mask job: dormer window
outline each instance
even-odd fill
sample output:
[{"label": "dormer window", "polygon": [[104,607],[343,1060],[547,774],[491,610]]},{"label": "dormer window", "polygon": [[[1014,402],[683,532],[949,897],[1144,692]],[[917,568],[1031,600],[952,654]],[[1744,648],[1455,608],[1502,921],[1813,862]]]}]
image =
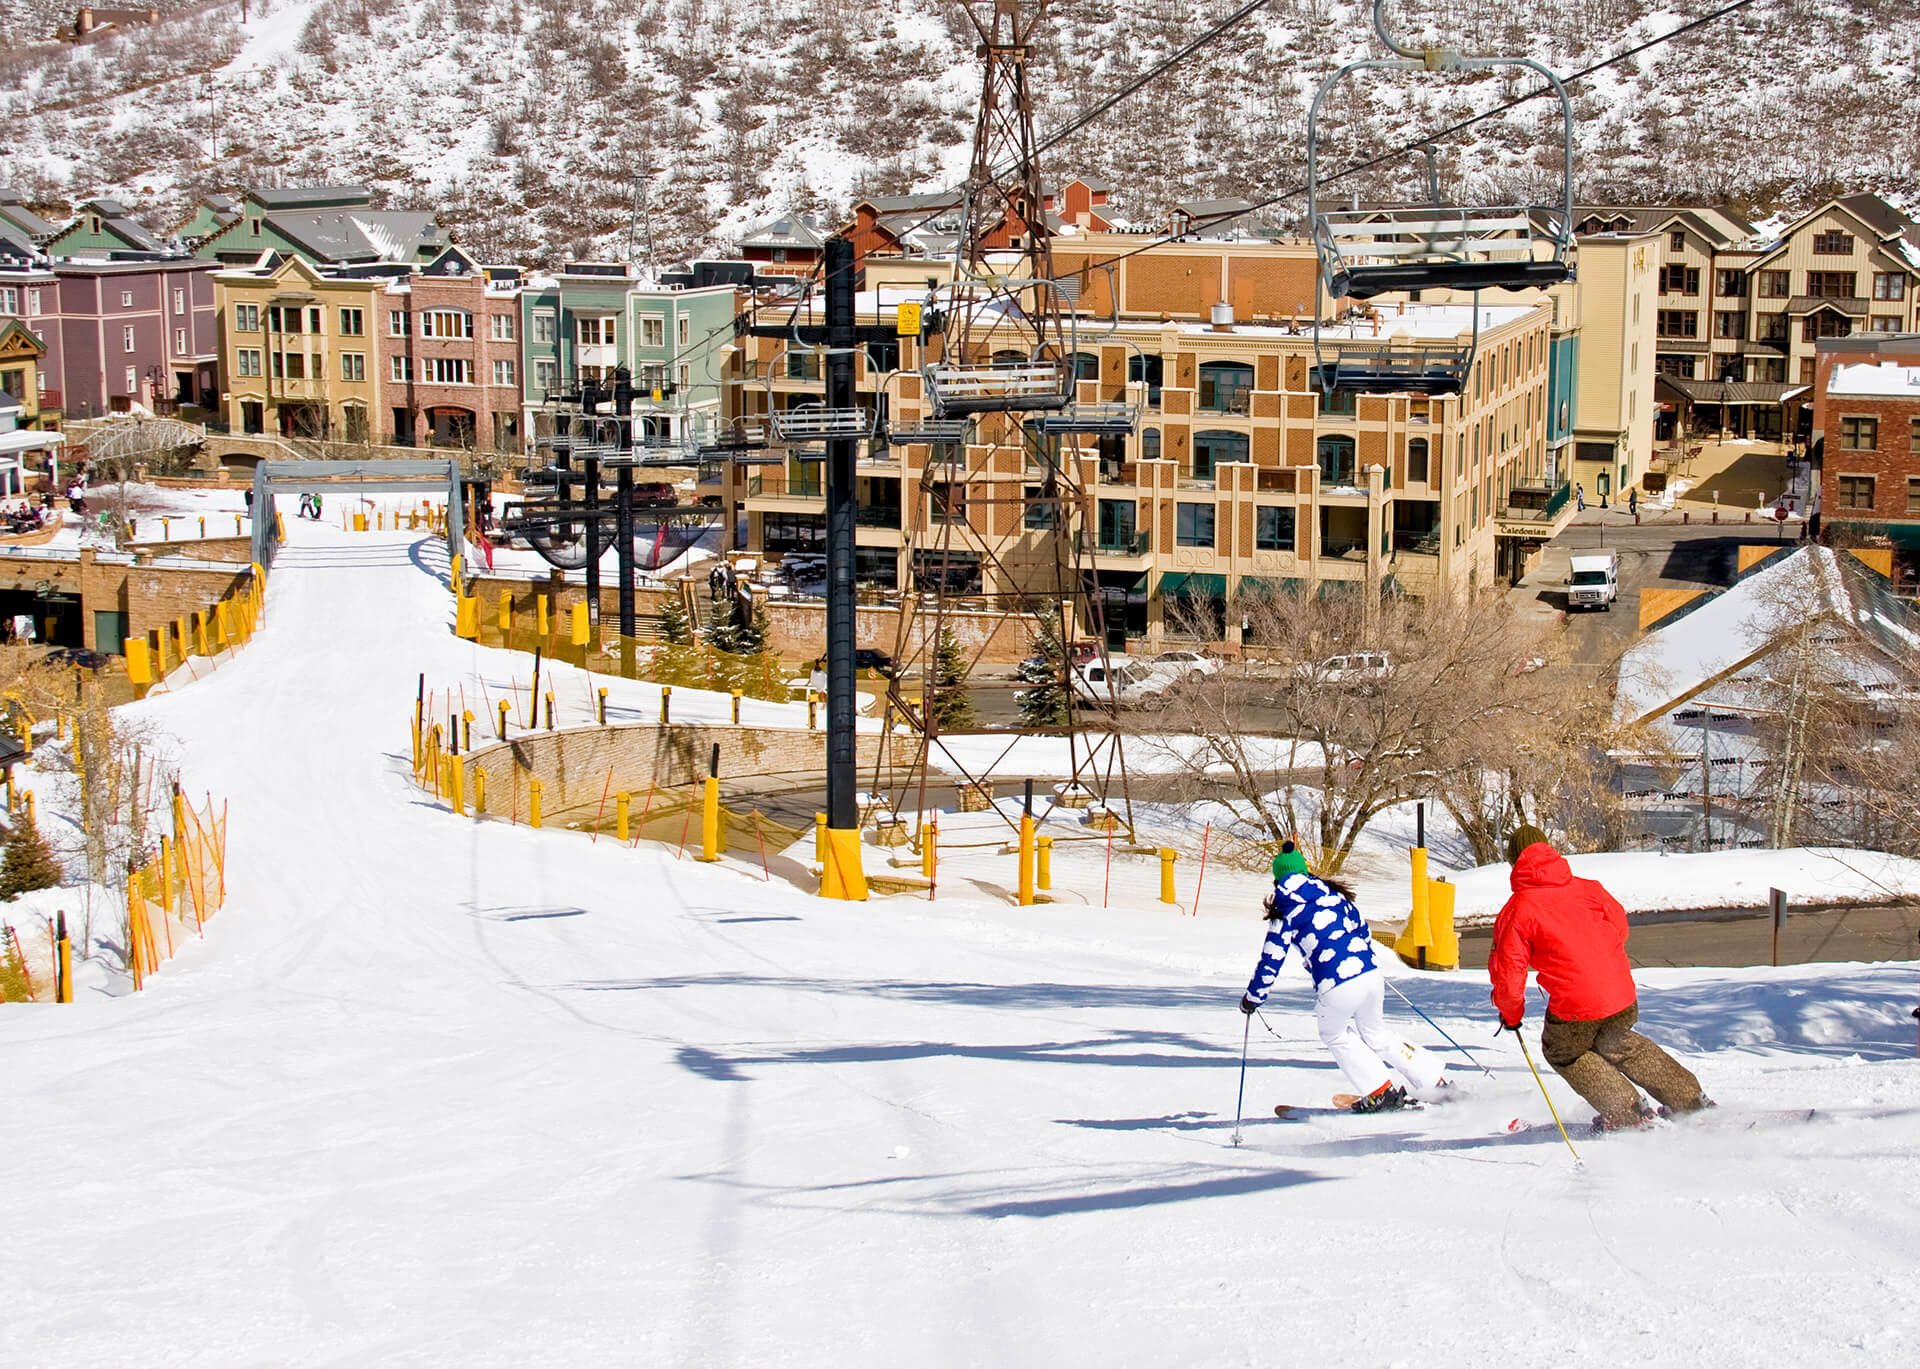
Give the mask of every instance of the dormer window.
[{"label": "dormer window", "polygon": [[257,237],[261,235],[261,220],[258,218],[249,219],[250,235]]},{"label": "dormer window", "polygon": [[91,233],[98,235],[102,232],[102,220],[97,214],[89,218]]}]

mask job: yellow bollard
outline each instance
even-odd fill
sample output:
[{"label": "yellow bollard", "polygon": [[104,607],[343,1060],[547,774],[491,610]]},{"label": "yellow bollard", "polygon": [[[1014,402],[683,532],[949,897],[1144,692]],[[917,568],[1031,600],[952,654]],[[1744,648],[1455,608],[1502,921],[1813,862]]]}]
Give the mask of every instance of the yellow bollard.
[{"label": "yellow bollard", "polygon": [[243,519],[241,515],[235,515],[235,537],[242,535],[243,525]]},{"label": "yellow bollard", "polygon": [[554,718],[554,694],[550,691],[545,694],[546,714],[546,726],[549,731],[553,730],[555,725]]},{"label": "yellow bollard", "polygon": [[194,614],[195,632],[199,654],[204,657],[212,654],[209,650],[209,644],[207,626],[207,613],[202,609]]},{"label": "yellow bollard", "polygon": [[206,521],[204,515],[198,518],[199,534],[200,538],[204,540],[206,536]]},{"label": "yellow bollard", "polygon": [[574,646],[586,646],[590,640],[590,628],[586,603],[582,601],[571,606],[571,641]]},{"label": "yellow bollard", "polygon": [[631,796],[630,792],[622,792],[616,795],[616,829],[617,839],[624,844],[630,841],[630,816]]},{"label": "yellow bollard", "polygon": [[824,871],[827,859],[827,829],[828,815],[824,812],[816,812],[815,818],[816,834],[816,843],[815,856],[816,862]]},{"label": "yellow bollard", "polygon": [[731,691],[731,716],[733,724],[737,725],[741,722],[742,690],[735,689]]},{"label": "yellow bollard", "polygon": [[178,636],[180,652],[180,657],[183,663],[191,653],[188,618],[184,614],[176,620],[176,629]]},{"label": "yellow bollard", "polygon": [[1037,838],[1037,888],[1041,891],[1051,891],[1051,858],[1053,843],[1053,837],[1044,835]]},{"label": "yellow bollard", "polygon": [[456,637],[468,640],[477,640],[479,633],[479,604],[477,599],[463,595],[456,597]]},{"label": "yellow bollard", "polygon": [[353,531],[363,533],[368,531],[368,519],[366,513],[354,513],[353,518]]},{"label": "yellow bollard", "polygon": [[498,628],[504,639],[511,633],[512,620],[511,595],[509,591],[501,590],[498,596]]},{"label": "yellow bollard", "polygon": [[608,689],[600,686],[597,691],[598,699],[598,721],[603,726],[607,724],[607,707]]},{"label": "yellow bollard", "polygon": [[1159,853],[1161,864],[1161,902],[1170,905],[1176,903],[1174,880],[1174,865],[1178,857],[1177,851],[1169,847],[1161,847]]},{"label": "yellow bollard", "polygon": [[170,541],[170,518],[163,517],[161,520],[163,532],[162,541]]},{"label": "yellow bollard", "polygon": [[921,868],[923,877],[932,882],[936,877],[938,836],[937,823],[927,823],[922,830]]},{"label": "yellow bollard", "polygon": [[384,511],[378,511],[375,515],[375,527],[377,531],[384,531]]},{"label": "yellow bollard", "polygon": [[129,681],[138,688],[150,685],[153,680],[147,641],[144,637],[130,637],[123,640],[123,654],[125,658]]},{"label": "yellow bollard", "polygon": [[699,859],[705,862],[713,862],[719,859],[719,785],[716,777],[709,776],[704,782],[703,789],[702,833],[702,851]]},{"label": "yellow bollard", "polygon": [[449,781],[447,787],[452,813],[461,816],[465,816],[464,791],[464,767],[459,757],[451,755],[448,759],[449,769]]},{"label": "yellow bollard", "polygon": [[1023,813],[1020,820],[1018,846],[1018,903],[1022,906],[1030,906],[1034,901],[1035,849],[1035,823],[1031,814]]},{"label": "yellow bollard", "polygon": [[541,802],[543,786],[540,781],[530,779],[529,784],[530,795],[529,810],[529,826],[535,828],[542,827],[542,811]]},{"label": "yellow bollard", "polygon": [[471,710],[463,710],[462,717],[461,747],[462,751],[470,752],[473,748],[471,730],[474,715]]},{"label": "yellow bollard", "polygon": [[57,939],[57,969],[56,1002],[71,1004],[72,1000],[71,971],[71,942],[65,931],[64,913],[60,913],[60,934]]},{"label": "yellow bollard", "polygon": [[1430,921],[1430,881],[1427,874],[1428,853],[1425,848],[1416,846],[1410,850],[1411,878],[1411,907],[1408,921],[1393,946],[1394,952],[1409,963],[1424,967],[1427,949],[1431,946]]},{"label": "yellow bollard", "polygon": [[35,794],[32,790],[27,790],[23,796],[24,808],[28,823],[36,823]]},{"label": "yellow bollard", "polygon": [[31,723],[23,719],[18,728],[18,735],[23,747],[23,756],[29,759],[32,755],[33,745]]},{"label": "yellow bollard", "polygon": [[474,814],[476,819],[486,813],[486,789],[487,773],[485,769],[476,767],[474,774]]},{"label": "yellow bollard", "polygon": [[537,614],[537,625],[538,635],[543,638],[547,636],[549,631],[548,616],[548,596],[536,596]]},{"label": "yellow bollard", "polygon": [[506,740],[508,722],[509,702],[504,699],[498,702],[498,725],[497,738],[502,741]]},{"label": "yellow bollard", "polygon": [[813,693],[809,692],[807,700],[808,712],[808,731],[817,730],[818,723],[817,718],[817,700]]},{"label": "yellow bollard", "polygon": [[670,721],[670,704],[672,691],[671,686],[662,686],[660,704],[660,722],[664,725]]}]

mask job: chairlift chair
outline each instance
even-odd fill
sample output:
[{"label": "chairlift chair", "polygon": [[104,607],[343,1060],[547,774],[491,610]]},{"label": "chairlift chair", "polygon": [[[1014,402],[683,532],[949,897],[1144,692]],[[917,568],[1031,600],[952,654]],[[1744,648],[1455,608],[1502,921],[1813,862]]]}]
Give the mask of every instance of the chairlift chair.
[{"label": "chairlift chair", "polygon": [[[1546,287],[1572,279],[1573,170],[1573,112],[1563,82],[1545,65],[1524,57],[1468,57],[1449,47],[1410,47],[1388,30],[1385,0],[1373,0],[1375,34],[1396,57],[1348,62],[1320,84],[1310,108],[1308,126],[1308,215],[1320,269],[1314,325],[1316,376],[1324,392],[1449,394],[1461,390],[1478,351],[1480,290],[1519,291]],[[1395,210],[1327,210],[1320,207],[1319,119],[1328,94],[1341,82],[1362,70],[1449,72],[1489,70],[1520,67],[1541,77],[1557,96],[1561,109],[1562,186],[1558,204],[1539,206],[1461,207],[1441,204],[1431,147],[1426,148],[1430,204]],[[1418,343],[1404,337],[1327,339],[1322,323],[1324,300],[1370,299],[1387,292],[1470,291],[1474,305],[1466,342]]]},{"label": "chairlift chair", "polygon": [[[985,362],[943,361],[922,366],[921,372],[935,418],[966,417],[982,413],[1050,412],[1066,408],[1074,398],[1074,376],[1064,357],[1037,355],[1022,360]],[[994,294],[1006,293],[1012,299],[1022,291],[1051,292],[1058,312],[1071,323],[1073,316],[1061,284],[1054,280],[1005,280],[997,283]],[[953,299],[945,313],[950,320],[979,307],[977,297],[969,301]],[[973,287],[970,282],[947,288],[954,290]],[[956,332],[949,323],[949,336]]]},{"label": "chairlift chair", "polygon": [[769,362],[762,383],[766,398],[767,419],[774,439],[789,444],[811,444],[846,438],[863,438],[872,436],[875,418],[873,411],[856,407],[848,409],[830,409],[819,403],[808,403],[787,410],[776,406],[773,385],[778,360],[787,353],[784,348]]}]

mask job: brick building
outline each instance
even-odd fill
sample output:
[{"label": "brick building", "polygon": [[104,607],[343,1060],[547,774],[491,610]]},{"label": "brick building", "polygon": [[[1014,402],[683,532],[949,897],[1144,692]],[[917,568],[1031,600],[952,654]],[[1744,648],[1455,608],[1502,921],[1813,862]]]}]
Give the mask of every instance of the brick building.
[{"label": "brick building", "polygon": [[517,268],[482,267],[457,248],[450,248],[416,272],[388,279],[380,296],[377,319],[380,425],[395,445],[519,451],[522,354],[519,318],[521,278]]},{"label": "brick building", "polygon": [[1920,554],[1920,355],[1909,362],[1842,363],[1832,366],[1817,404],[1822,417],[1821,512],[1828,528],[1847,527],[1862,534],[1886,534],[1908,559]]}]

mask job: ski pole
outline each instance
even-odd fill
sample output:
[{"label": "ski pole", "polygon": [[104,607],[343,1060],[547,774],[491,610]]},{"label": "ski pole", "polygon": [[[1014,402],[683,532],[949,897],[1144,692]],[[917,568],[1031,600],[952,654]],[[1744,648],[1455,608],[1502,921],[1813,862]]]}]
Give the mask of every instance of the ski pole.
[{"label": "ski pole", "polygon": [[1241,1129],[1241,1122],[1244,1100],[1244,1089],[1251,1023],[1251,1014],[1247,1014],[1243,1027],[1243,1047],[1239,1078],[1239,1089],[1236,1105],[1235,1127],[1232,1138],[1232,1145],[1238,1147],[1242,1144]]},{"label": "ski pole", "polygon": [[1494,1072],[1475,1058],[1470,1051],[1458,1042],[1423,1011],[1395,985],[1391,979],[1386,979],[1387,986],[1404,1002],[1453,1046],[1467,1056],[1471,1063],[1491,1078]]},{"label": "ski pole", "polygon": [[1517,1030],[1515,1034],[1520,1043],[1523,1055],[1548,1107],[1550,1113],[1564,1141],[1573,1155],[1577,1166],[1583,1166],[1583,1161],[1570,1139],[1545,1087],[1542,1079],[1533,1061],[1524,1036]]}]

